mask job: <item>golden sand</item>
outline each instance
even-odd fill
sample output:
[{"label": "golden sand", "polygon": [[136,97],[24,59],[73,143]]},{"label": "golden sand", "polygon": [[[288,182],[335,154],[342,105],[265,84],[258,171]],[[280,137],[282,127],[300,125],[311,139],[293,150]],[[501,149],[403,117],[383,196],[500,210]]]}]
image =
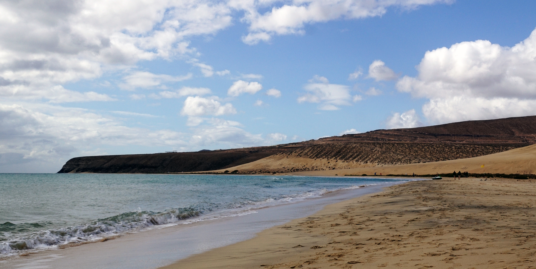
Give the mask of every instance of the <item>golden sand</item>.
[{"label": "golden sand", "polygon": [[325,207],[322,211],[307,218],[294,220],[282,226],[275,227],[262,232],[252,239],[187,258],[165,268],[169,269],[176,268],[532,268],[536,267],[536,181],[488,180],[473,178],[460,180],[420,181],[391,187],[380,193],[350,200]]}]

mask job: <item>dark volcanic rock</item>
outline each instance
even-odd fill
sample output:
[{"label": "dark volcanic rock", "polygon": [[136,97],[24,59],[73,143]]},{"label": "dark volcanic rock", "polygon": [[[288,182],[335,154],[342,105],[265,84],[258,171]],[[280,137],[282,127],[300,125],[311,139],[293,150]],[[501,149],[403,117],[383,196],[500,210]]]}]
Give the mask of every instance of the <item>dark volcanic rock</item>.
[{"label": "dark volcanic rock", "polygon": [[206,171],[231,167],[251,162],[278,153],[293,149],[292,144],[285,147],[268,147],[211,151],[176,153],[142,154],[134,155],[119,155],[101,156],[81,157],[73,158],[66,163],[58,173],[158,173],[183,172]]},{"label": "dark volcanic rock", "polygon": [[472,121],[408,129],[380,130],[365,133],[331,137],[297,143],[276,146],[212,151],[204,150],[197,152],[128,155],[81,157],[70,159],[58,173],[158,173],[208,171],[228,168],[255,161],[274,154],[286,154],[314,159],[319,158],[333,159],[366,163],[389,164],[400,164],[448,160],[475,157],[504,151],[519,147],[527,146],[536,143],[536,116],[480,121]]}]

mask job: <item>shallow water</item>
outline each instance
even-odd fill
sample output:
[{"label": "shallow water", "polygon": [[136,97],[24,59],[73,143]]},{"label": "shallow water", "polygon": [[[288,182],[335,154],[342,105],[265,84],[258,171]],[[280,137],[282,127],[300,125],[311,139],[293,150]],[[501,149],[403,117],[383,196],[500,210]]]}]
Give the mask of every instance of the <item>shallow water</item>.
[{"label": "shallow water", "polygon": [[258,209],[297,202],[321,196],[326,193],[344,189],[356,189],[363,185],[372,185],[399,182],[399,180],[385,179],[331,177],[264,176],[164,175],[67,174],[0,174],[0,256],[14,255],[36,250],[53,249],[62,244],[92,241],[119,234],[147,230],[157,227],[208,221],[255,213]]}]

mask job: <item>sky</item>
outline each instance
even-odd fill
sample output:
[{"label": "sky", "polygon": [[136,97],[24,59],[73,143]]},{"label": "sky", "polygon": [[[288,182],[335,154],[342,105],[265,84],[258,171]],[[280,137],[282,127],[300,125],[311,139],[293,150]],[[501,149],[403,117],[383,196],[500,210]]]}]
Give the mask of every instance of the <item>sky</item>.
[{"label": "sky", "polygon": [[0,1],[0,173],[57,172],[68,159],[79,156],[196,151],[282,144],[379,129],[419,127],[460,121],[536,115],[536,1],[454,0],[114,0],[34,0]]}]

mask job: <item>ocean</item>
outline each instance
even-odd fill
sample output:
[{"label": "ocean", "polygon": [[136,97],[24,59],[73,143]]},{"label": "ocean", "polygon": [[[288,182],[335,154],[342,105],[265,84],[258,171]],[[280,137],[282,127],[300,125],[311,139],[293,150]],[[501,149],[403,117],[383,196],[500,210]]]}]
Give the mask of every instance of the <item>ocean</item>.
[{"label": "ocean", "polygon": [[339,191],[356,189],[374,185],[388,185],[405,181],[394,179],[335,177],[212,175],[82,174],[0,174],[0,257],[15,256],[19,254],[57,248],[65,244],[98,241],[108,237],[176,225],[190,225],[201,222],[243,216],[256,213],[260,209],[295,203],[317,198]]}]

